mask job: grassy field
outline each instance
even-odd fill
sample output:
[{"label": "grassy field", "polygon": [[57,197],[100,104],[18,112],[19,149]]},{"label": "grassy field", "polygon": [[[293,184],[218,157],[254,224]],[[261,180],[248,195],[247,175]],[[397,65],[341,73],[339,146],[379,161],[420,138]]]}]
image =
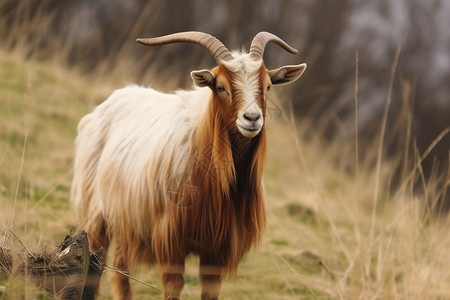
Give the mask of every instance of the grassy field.
[{"label": "grassy field", "polygon": [[[440,191],[434,187],[434,182],[422,182],[425,193],[415,193],[411,185],[417,180],[421,180],[419,163],[412,169],[403,171],[400,187],[395,189],[388,188],[393,176],[393,161],[384,158],[380,141],[374,141],[373,153],[368,153],[355,165],[355,144],[338,138],[330,144],[324,143],[319,134],[309,134],[309,139],[301,138],[310,125],[307,119],[294,121],[289,110],[270,115],[267,122],[269,137],[269,153],[265,175],[266,200],[268,209],[268,225],[263,243],[242,262],[236,278],[227,281],[222,285],[221,299],[450,299],[450,240],[447,217],[434,218],[425,204],[433,201]],[[78,226],[69,204],[69,193],[72,174],[73,144],[79,119],[123,83],[113,78],[100,80],[81,76],[75,71],[63,69],[60,65],[47,62],[26,61],[17,54],[0,52],[0,243],[18,249],[22,247],[21,242],[28,247],[54,246]],[[0,284],[1,299],[45,298],[26,283],[15,280],[2,280]],[[183,299],[197,299],[201,293],[197,277],[198,260],[192,256],[187,264]],[[133,281],[134,293],[137,299],[160,299],[159,292]],[[133,276],[161,288],[156,270],[143,269]],[[110,299],[108,280],[102,280],[102,299]]]}]

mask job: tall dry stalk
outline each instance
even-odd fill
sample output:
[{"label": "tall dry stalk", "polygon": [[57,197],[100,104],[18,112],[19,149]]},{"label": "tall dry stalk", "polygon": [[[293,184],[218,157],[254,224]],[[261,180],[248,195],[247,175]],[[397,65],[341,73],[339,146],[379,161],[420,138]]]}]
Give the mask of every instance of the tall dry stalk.
[{"label": "tall dry stalk", "polygon": [[359,115],[358,93],[359,69],[359,52],[360,51],[356,50],[355,57],[355,84],[354,91],[355,113],[355,125],[354,123],[355,129],[355,176],[358,181],[359,175],[359,123],[358,125],[359,121],[358,113]]},{"label": "tall dry stalk", "polygon": [[[392,99],[392,92],[394,84],[395,75],[396,71],[401,48],[397,47],[391,69],[390,79],[388,91],[387,98],[385,105],[383,116],[381,124],[379,140],[378,146],[376,167],[375,174],[375,182],[373,200],[372,206],[371,227],[369,239],[370,244],[369,244],[368,250],[371,254],[373,245],[374,233],[376,224],[377,206],[379,194],[380,187],[381,173],[381,164],[383,156],[383,150],[384,142],[383,144],[386,128],[388,115],[390,106]],[[366,274],[368,274],[370,267],[371,263],[369,259],[366,268]]]}]

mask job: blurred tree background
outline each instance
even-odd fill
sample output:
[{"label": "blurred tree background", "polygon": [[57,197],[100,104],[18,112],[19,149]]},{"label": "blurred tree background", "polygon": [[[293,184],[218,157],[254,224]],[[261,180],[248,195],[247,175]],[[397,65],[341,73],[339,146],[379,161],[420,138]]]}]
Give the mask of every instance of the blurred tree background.
[{"label": "blurred tree background", "polygon": [[[325,0],[318,1],[308,0],[169,0],[165,1],[149,0],[2,0],[0,4],[0,36],[3,48],[18,49],[33,59],[60,59],[63,63],[75,66],[88,74],[106,74],[110,72],[122,72],[127,80],[157,87],[172,79],[164,88],[188,87],[192,84],[188,75],[190,70],[213,67],[214,61],[201,47],[183,44],[149,48],[135,43],[135,37],[151,37],[180,31],[197,30],[207,32],[217,37],[230,49],[248,48],[251,40],[257,32],[265,30],[276,34],[300,51],[299,55],[293,56],[274,46],[269,46],[264,57],[268,67],[273,68],[286,64],[306,62],[309,67],[300,81],[288,88],[297,119],[308,118],[315,120],[309,132],[331,139],[353,140],[355,133],[355,83],[358,82],[358,131],[360,138],[360,156],[364,157],[365,151],[375,145],[387,99],[396,49],[401,49],[393,80],[392,99],[389,110],[385,141],[387,153],[394,157],[396,153],[410,153],[407,163],[414,165],[416,148],[421,155],[433,140],[450,125],[450,10],[450,0],[382,0],[378,1],[344,0],[339,1]],[[424,176],[428,178],[438,173],[447,173],[449,169],[450,136],[446,134],[423,162]],[[402,161],[392,166],[402,173]],[[359,72],[357,82],[355,78],[356,66]],[[441,195],[450,203],[450,196]],[[159,74],[147,79],[148,74]],[[449,182],[440,182],[444,187]]]}]

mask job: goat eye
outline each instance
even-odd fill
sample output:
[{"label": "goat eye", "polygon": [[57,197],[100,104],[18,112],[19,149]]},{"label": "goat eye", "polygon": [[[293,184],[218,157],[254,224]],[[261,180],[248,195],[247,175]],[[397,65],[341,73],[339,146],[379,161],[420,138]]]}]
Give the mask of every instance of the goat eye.
[{"label": "goat eye", "polygon": [[224,87],[217,87],[216,89],[218,93],[221,93],[226,91]]},{"label": "goat eye", "polygon": [[271,89],[271,85],[268,85],[266,89],[268,91]]}]

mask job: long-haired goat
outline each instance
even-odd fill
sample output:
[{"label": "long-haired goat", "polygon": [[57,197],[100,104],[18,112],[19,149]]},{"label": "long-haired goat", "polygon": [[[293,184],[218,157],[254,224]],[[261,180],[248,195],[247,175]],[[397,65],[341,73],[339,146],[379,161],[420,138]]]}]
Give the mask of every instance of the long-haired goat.
[{"label": "long-haired goat", "polygon": [[[112,266],[124,271],[141,263],[160,266],[165,299],[178,299],[184,284],[183,274],[185,257],[191,253],[200,256],[200,278],[202,285],[202,299],[217,299],[223,276],[235,273],[240,260],[259,240],[265,225],[265,210],[262,191],[262,175],[266,152],[266,135],[264,123],[266,115],[266,96],[271,86],[295,81],[306,68],[305,64],[285,66],[274,70],[267,70],[262,59],[266,43],[274,42],[293,54],[297,51],[275,35],[265,32],[258,33],[253,40],[249,53],[231,53],[216,37],[200,32],[184,32],[161,37],[136,40],[144,45],[157,45],[178,42],[196,43],[209,50],[219,64],[214,69],[191,72],[196,89],[166,94],[147,88],[132,86],[117,90],[91,113],[81,119],[78,130],[71,201],[89,238],[92,248],[104,247],[104,258],[110,245],[114,255]],[[117,273],[111,277],[115,296],[119,298],[131,298],[129,279]]]}]

